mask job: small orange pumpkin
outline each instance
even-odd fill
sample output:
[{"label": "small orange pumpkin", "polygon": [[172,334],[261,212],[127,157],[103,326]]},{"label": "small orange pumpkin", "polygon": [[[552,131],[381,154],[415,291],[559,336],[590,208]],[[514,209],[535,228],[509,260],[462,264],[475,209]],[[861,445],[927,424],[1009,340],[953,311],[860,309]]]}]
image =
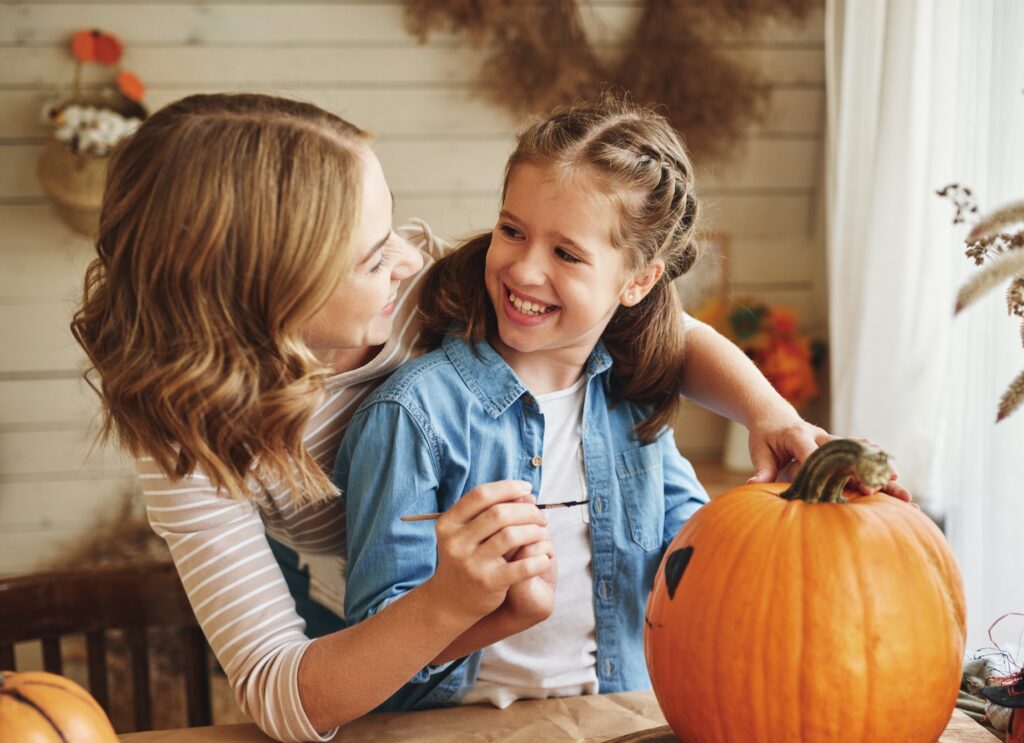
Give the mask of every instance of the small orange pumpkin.
[{"label": "small orange pumpkin", "polygon": [[84,743],[117,743],[118,739],[104,711],[84,688],[64,677],[44,672],[22,672],[1,671],[0,676],[0,741]]},{"label": "small orange pumpkin", "polygon": [[873,488],[887,483],[891,470],[884,452],[848,439],[825,444],[809,457],[789,490],[785,484],[747,484],[719,496],[692,516],[672,542],[658,572],[647,608],[645,635],[646,661],[659,704],[677,736],[688,743],[780,741],[811,743],[872,741],[935,742],[947,724],[957,698],[965,638],[965,612],[962,582],[952,555],[939,529],[919,509],[882,493],[866,496],[844,489],[852,474]]}]

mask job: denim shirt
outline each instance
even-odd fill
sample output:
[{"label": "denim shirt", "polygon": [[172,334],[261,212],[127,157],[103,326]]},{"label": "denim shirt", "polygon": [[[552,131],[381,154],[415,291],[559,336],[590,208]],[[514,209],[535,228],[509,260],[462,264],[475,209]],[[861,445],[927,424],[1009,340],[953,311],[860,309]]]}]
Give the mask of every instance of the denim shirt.
[{"label": "denim shirt", "polygon": [[[355,624],[380,610],[432,576],[437,562],[435,533],[431,522],[402,522],[400,516],[447,510],[462,496],[480,484],[505,479],[526,480],[539,493],[543,471],[544,417],[530,392],[486,340],[474,345],[449,335],[439,349],[408,362],[364,401],[350,423],[337,457],[334,479],[344,495],[347,512],[348,574],[345,597],[346,620]],[[686,520],[708,499],[689,462],[679,454],[670,428],[665,428],[653,442],[641,443],[633,427],[646,417],[647,408],[624,401],[614,404],[608,399],[611,357],[600,342],[584,366],[586,385],[582,430],[582,443],[589,512],[597,644],[596,671],[601,694],[650,688],[642,642],[646,600],[665,548]],[[422,709],[455,703],[476,681],[481,651],[454,662],[425,668],[380,709]]]}]

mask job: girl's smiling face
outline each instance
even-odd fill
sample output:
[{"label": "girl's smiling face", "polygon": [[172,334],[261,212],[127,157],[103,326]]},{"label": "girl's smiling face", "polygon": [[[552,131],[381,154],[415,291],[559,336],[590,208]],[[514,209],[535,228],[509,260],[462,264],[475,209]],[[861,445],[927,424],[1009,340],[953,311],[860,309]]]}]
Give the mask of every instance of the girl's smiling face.
[{"label": "girl's smiling face", "polygon": [[612,235],[619,211],[591,176],[579,173],[562,178],[553,168],[521,163],[510,173],[501,212],[486,256],[485,285],[497,317],[498,337],[490,339],[497,351],[521,375],[521,366],[537,364],[536,354],[561,366],[581,368],[620,304],[635,305],[654,283],[646,281],[651,270],[660,276],[660,267],[649,267],[636,276],[625,268],[624,253],[613,246]]}]

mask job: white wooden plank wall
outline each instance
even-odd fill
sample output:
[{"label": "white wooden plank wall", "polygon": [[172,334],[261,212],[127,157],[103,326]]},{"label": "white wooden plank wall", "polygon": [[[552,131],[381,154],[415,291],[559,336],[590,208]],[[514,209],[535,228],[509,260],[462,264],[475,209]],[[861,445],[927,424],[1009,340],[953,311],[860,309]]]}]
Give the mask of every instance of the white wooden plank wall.
[{"label": "white wooden plank wall", "polygon": [[[396,195],[397,217],[422,216],[441,234],[456,237],[489,227],[495,214],[502,167],[514,137],[515,118],[467,95],[479,55],[454,37],[437,37],[422,47],[405,31],[399,2],[235,2],[0,2],[0,349],[0,574],[23,570],[47,558],[134,485],[129,463],[114,451],[90,448],[89,428],[97,410],[94,398],[79,378],[82,359],[66,328],[93,248],[64,227],[46,201],[35,176],[35,162],[47,136],[39,121],[40,104],[71,79],[73,65],[66,48],[71,32],[92,26],[118,33],[126,45],[125,66],[138,72],[150,88],[146,102],[153,108],[194,91],[246,90],[278,93],[309,100],[348,117],[379,135],[377,149]],[[793,304],[814,328],[824,328],[823,253],[817,228],[824,105],[822,21],[819,16],[802,28],[770,26],[749,37],[721,39],[723,49],[764,69],[774,85],[772,112],[767,125],[749,135],[743,157],[730,167],[702,168],[698,180],[715,228],[732,236],[731,275],[737,291]],[[586,9],[593,37],[605,48],[613,47],[637,13],[635,0],[599,0]],[[690,406],[679,423],[681,443],[690,454],[709,454],[721,446],[721,421]]]}]

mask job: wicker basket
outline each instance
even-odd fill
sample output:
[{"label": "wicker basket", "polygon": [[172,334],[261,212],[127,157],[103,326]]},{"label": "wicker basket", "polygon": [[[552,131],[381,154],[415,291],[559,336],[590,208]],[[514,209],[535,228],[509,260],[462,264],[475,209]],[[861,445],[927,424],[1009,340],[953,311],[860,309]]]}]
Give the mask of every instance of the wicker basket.
[{"label": "wicker basket", "polygon": [[[43,189],[64,221],[76,232],[91,237],[96,236],[107,167],[107,158],[72,152],[68,146],[52,139],[44,149],[38,162],[37,173]],[[64,105],[74,103],[112,109],[124,115],[145,118],[147,112],[141,105],[119,96],[96,94],[65,101]]]}]

